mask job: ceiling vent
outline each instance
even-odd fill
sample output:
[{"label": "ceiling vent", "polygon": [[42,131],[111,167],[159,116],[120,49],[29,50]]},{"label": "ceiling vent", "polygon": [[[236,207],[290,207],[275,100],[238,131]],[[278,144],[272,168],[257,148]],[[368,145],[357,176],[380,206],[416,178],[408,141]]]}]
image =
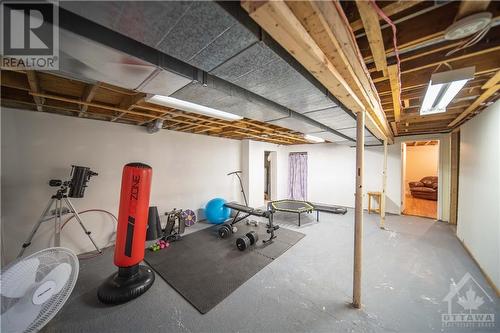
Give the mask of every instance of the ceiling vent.
[{"label": "ceiling vent", "polygon": [[157,119],[147,124],[147,129],[148,133],[152,134],[157,132],[161,129],[163,128],[163,120],[161,119]]}]

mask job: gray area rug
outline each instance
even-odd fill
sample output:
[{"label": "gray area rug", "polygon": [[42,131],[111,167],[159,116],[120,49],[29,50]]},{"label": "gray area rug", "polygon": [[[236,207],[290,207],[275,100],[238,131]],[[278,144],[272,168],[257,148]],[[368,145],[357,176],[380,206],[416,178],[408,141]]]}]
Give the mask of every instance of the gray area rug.
[{"label": "gray area rug", "polygon": [[[237,225],[238,231],[227,239],[222,239],[217,236],[218,225],[195,232],[184,236],[182,240],[174,243],[167,249],[156,252],[146,251],[145,260],[162,278],[178,292],[202,314],[206,313],[227,297],[239,287],[267,265],[285,252],[306,235],[282,227],[275,233],[278,237],[271,242],[265,244],[261,241],[269,237],[264,224],[260,223],[258,227],[239,223]],[[251,230],[257,231],[259,238],[257,244],[244,251],[239,251],[236,246],[236,239]]]}]

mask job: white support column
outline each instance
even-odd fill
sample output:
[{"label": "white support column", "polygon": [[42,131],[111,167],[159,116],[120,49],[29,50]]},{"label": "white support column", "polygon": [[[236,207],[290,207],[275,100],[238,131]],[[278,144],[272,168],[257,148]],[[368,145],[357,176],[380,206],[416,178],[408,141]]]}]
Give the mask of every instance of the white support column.
[{"label": "white support column", "polygon": [[356,181],[355,204],[355,216],[354,239],[354,247],[353,292],[353,306],[356,308],[361,308],[361,286],[362,264],[362,253],[363,231],[363,185],[364,163],[364,139],[365,117],[365,111],[357,112],[357,126],[356,149]]},{"label": "white support column", "polygon": [[383,162],[382,183],[382,192],[380,206],[380,213],[381,217],[380,226],[381,229],[385,229],[386,204],[386,200],[387,174],[387,140],[384,140],[384,153]]}]

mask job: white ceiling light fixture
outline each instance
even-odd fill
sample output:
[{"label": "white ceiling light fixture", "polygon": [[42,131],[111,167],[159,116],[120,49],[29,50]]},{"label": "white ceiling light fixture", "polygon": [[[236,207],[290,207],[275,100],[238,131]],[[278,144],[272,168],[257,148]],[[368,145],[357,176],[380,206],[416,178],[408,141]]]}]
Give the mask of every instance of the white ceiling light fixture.
[{"label": "white ceiling light fixture", "polygon": [[431,79],[427,88],[420,110],[420,115],[426,115],[445,112],[448,105],[469,80],[474,77],[475,69],[474,66],[465,68],[443,72],[432,74]]},{"label": "white ceiling light fixture", "polygon": [[307,134],[303,136],[305,139],[311,142],[318,143],[324,143],[325,141],[325,139],[311,135]]},{"label": "white ceiling light fixture", "polygon": [[200,114],[225,120],[230,121],[235,121],[243,119],[241,116],[219,110],[193,103],[171,97],[167,96],[159,95],[151,95],[146,98],[146,101],[151,103],[173,108],[184,111],[189,112]]}]

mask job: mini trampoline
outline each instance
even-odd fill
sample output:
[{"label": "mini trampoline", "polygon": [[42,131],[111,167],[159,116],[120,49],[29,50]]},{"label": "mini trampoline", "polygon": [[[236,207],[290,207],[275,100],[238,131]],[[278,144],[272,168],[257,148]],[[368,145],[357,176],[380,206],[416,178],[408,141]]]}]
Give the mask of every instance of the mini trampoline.
[{"label": "mini trampoline", "polygon": [[324,212],[336,214],[346,214],[347,210],[346,208],[332,205],[322,204],[318,204],[305,201],[288,199],[284,200],[271,201],[269,204],[269,208],[273,213],[277,211],[285,212],[294,213],[298,214],[298,225],[301,226],[301,213],[311,213],[316,210],[317,214],[317,221],[319,221],[319,212]]},{"label": "mini trampoline", "polygon": [[298,214],[298,225],[301,226],[301,213],[312,213],[314,209],[314,206],[308,202],[304,201],[294,200],[281,200],[269,202],[273,212],[276,211],[294,213]]}]

